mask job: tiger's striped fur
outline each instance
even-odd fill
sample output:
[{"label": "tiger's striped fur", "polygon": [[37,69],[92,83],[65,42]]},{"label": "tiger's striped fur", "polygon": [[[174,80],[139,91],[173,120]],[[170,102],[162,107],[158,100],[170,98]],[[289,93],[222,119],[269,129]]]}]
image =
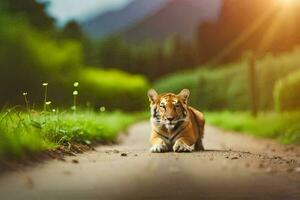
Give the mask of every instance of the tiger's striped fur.
[{"label": "tiger's striped fur", "polygon": [[169,93],[159,94],[153,89],[148,91],[148,96],[150,101],[151,117],[151,122],[152,128],[150,140],[152,146],[150,150],[152,152],[165,152],[169,151],[182,152],[189,152],[195,150],[204,150],[202,142],[203,137],[204,133],[204,127],[205,123],[204,116],[201,112],[195,109],[188,105],[189,90],[185,89],[178,94]]}]

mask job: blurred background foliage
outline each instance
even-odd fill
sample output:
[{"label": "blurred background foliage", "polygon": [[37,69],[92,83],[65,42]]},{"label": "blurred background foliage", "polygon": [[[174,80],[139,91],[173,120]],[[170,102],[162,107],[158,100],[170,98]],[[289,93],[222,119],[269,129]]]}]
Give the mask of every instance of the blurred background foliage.
[{"label": "blurred background foliage", "polygon": [[28,92],[28,97],[32,104],[38,105],[42,104],[42,89],[41,85],[44,81],[49,83],[49,95],[56,106],[67,106],[72,104],[73,82],[80,81],[81,103],[97,106],[106,106],[110,109],[139,110],[145,108],[145,100],[141,97],[145,95],[148,86],[148,82],[144,77],[133,75],[115,70],[107,72],[98,68],[88,68],[84,61],[83,41],[84,37],[79,25],[73,21],[66,24],[63,28],[59,29],[54,26],[54,19],[48,16],[45,11],[47,4],[39,3],[33,0],[28,0],[20,2],[8,0],[1,3],[0,26],[0,87],[1,93],[0,104],[5,105],[23,104],[22,92]]},{"label": "blurred background foliage", "polygon": [[[293,4],[277,3],[281,0],[222,0],[219,12],[215,20],[199,21],[192,37],[186,37],[179,33],[191,31],[184,27],[191,25],[200,8],[208,11],[216,1],[182,0],[173,0],[163,6],[161,10],[151,17],[147,16],[131,27],[112,33],[100,38],[92,37],[85,28],[94,24],[85,25],[72,20],[58,27],[56,19],[50,16],[46,10],[50,3],[33,0],[0,0],[0,106],[25,105],[22,93],[26,91],[30,106],[40,108],[44,105],[42,83],[49,83],[47,100],[52,102],[51,108],[69,108],[74,104],[72,96],[74,82],[79,82],[77,99],[80,109],[137,111],[146,109],[148,104],[146,93],[151,86],[162,92],[178,92],[183,88],[189,88],[191,92],[190,104],[201,110],[207,111],[207,118],[210,123],[232,130],[250,132],[263,137],[278,137],[285,143],[299,143],[300,79],[300,3],[294,0]],[[61,113],[67,124],[59,120],[48,127],[44,127],[47,138],[33,127],[31,119],[27,119],[25,127],[30,126],[32,130],[27,131],[14,126],[16,120],[11,122],[11,128],[6,128],[5,124],[0,126],[2,141],[19,141],[19,145],[30,151],[49,147],[41,146],[45,138],[55,144],[59,142],[49,132],[57,133],[59,139],[71,133],[69,140],[78,138],[82,134],[71,128],[89,115],[87,124],[92,123],[93,131],[84,123],[78,127],[88,139],[99,131],[95,121],[98,114],[84,113],[73,118],[67,113]],[[255,98],[259,113],[256,118],[249,114],[253,104],[251,96],[250,58],[254,58],[256,74],[255,78],[257,92]],[[117,123],[131,117],[118,115],[110,121],[103,121],[106,115],[99,116],[99,126],[107,124],[110,128],[100,133],[101,137]],[[140,3],[141,13],[149,1],[136,1],[131,4]],[[14,143],[0,141],[0,145],[13,149]],[[61,129],[69,127],[64,133],[51,130],[58,124]],[[111,25],[122,25],[121,21],[113,21]],[[20,135],[12,136],[14,130],[20,131]],[[181,31],[165,34],[176,28]],[[146,26],[149,21],[154,25],[150,28]],[[117,134],[120,128],[114,130],[113,135]],[[18,111],[12,117],[18,119]],[[126,36],[131,33],[130,41]],[[38,117],[44,119],[44,113]],[[24,130],[27,136],[22,137]],[[184,8],[186,12],[180,12]]]},{"label": "blurred background foliage", "polygon": [[277,82],[276,85],[274,93],[275,104],[277,111],[294,111],[296,107],[297,108],[300,108],[300,94],[299,90],[300,86],[300,69],[296,72],[291,74]]},{"label": "blurred background foliage", "polygon": [[[122,31],[97,39],[89,36],[78,22],[71,20],[61,27],[56,26],[54,18],[48,15],[46,11],[48,4],[33,0],[1,0],[0,29],[0,89],[2,94],[0,98],[1,105],[22,103],[22,92],[28,91],[30,102],[38,105],[41,100],[41,82],[49,82],[49,93],[53,101],[58,105],[69,106],[73,100],[69,98],[72,93],[72,83],[76,81],[80,82],[79,90],[81,95],[79,100],[82,104],[97,107],[104,105],[112,109],[138,110],[146,108],[147,102],[145,95],[146,91],[150,86],[149,81],[160,91],[170,91],[177,92],[184,87],[190,88],[192,92],[191,104],[206,110],[250,110],[248,58],[244,55],[251,54],[256,57],[257,79],[259,109],[263,111],[273,111],[275,107],[279,110],[299,110],[298,96],[294,94],[299,89],[299,78],[293,73],[300,70],[300,51],[297,47],[300,43],[299,26],[295,26],[293,22],[300,20],[300,15],[297,11],[299,3],[286,9],[272,1],[262,1],[254,0],[250,4],[243,0],[238,2],[227,0],[222,4],[218,18],[212,22],[200,23],[193,38],[188,39],[178,34],[171,35],[164,40],[158,40],[147,39],[140,41],[130,42],[122,37]],[[241,17],[239,10],[245,11]],[[279,22],[275,23],[278,18]]]},{"label": "blurred background foliage", "polygon": [[[178,92],[182,87],[186,87],[192,89],[192,104],[201,108],[211,110],[251,110],[250,95],[248,63],[246,59],[232,64],[219,65],[217,69],[209,69],[206,67],[194,70],[171,74],[166,76],[155,82],[155,87],[159,89],[162,92],[169,91]],[[299,102],[297,96],[299,89],[299,77],[296,72],[299,68],[299,63],[300,49],[296,47],[293,51],[275,56],[271,55],[267,55],[257,60],[257,73],[259,104],[260,111],[270,111],[274,109],[274,97],[277,104],[288,104],[288,101],[283,99],[284,95],[293,102]],[[296,103],[292,103],[290,109],[296,109],[300,108]],[[277,90],[281,94],[275,95],[275,88],[276,84],[281,84]],[[277,100],[277,98],[281,98],[281,100]]]}]

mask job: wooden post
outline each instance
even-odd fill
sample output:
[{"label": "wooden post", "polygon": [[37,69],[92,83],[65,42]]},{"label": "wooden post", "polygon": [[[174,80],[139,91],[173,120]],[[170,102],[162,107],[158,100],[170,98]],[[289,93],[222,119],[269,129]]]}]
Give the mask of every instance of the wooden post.
[{"label": "wooden post", "polygon": [[250,56],[249,65],[249,72],[250,86],[250,90],[251,106],[251,110],[252,116],[256,117],[258,112],[258,102],[259,96],[258,98],[257,83],[257,79],[256,62],[256,57],[254,56]]}]

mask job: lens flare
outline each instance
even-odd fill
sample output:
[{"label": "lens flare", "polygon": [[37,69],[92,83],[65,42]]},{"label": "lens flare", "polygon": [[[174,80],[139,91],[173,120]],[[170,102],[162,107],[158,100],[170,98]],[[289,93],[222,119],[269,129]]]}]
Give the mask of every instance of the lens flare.
[{"label": "lens flare", "polygon": [[287,6],[290,5],[292,5],[298,1],[299,0],[278,0],[279,2],[280,3]]}]

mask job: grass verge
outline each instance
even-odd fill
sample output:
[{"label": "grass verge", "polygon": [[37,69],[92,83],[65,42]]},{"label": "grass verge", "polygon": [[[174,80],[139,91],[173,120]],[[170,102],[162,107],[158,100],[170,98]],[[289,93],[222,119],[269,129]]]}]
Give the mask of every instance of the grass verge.
[{"label": "grass verge", "polygon": [[95,142],[109,142],[114,140],[119,132],[139,119],[139,115],[120,113],[122,112],[106,112],[98,113],[90,111],[64,112],[33,112],[27,113],[8,110],[8,111],[0,113],[0,160],[20,159],[33,154],[41,152],[41,151],[54,149],[60,146],[66,146],[74,144],[84,144],[89,145]]},{"label": "grass verge", "polygon": [[274,138],[278,139],[281,143],[288,144],[300,144],[300,123],[299,125],[300,117],[300,113],[260,113],[257,118],[251,117],[250,113],[242,112],[233,112],[225,111],[223,112],[206,112],[206,118],[207,122],[211,124],[222,128],[226,130],[230,130],[239,132],[246,133],[260,137],[267,138]]}]

